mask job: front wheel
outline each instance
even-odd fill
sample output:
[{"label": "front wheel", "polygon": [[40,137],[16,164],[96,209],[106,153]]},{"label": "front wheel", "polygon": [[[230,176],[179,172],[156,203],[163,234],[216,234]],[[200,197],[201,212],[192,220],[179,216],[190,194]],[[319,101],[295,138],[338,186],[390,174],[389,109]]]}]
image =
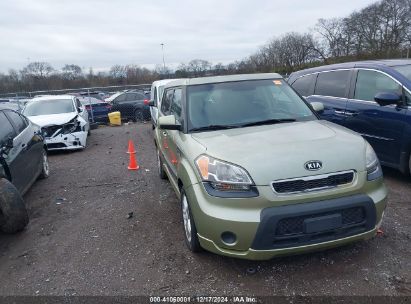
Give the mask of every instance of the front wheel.
[{"label": "front wheel", "polygon": [[197,234],[195,223],[192,216],[190,206],[184,190],[181,190],[181,202],[182,216],[184,228],[184,232],[185,240],[187,247],[193,252],[198,252],[202,251]]},{"label": "front wheel", "polygon": [[26,226],[28,224],[29,220],[28,214],[22,197],[18,191],[11,182],[1,177],[0,182],[0,230],[6,233],[14,233],[22,231]]}]

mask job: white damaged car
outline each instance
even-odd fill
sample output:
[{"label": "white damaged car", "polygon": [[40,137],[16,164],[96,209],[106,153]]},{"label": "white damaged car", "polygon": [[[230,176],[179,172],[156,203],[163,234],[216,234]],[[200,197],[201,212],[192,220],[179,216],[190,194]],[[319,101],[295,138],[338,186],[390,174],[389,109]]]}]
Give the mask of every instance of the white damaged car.
[{"label": "white damaged car", "polygon": [[23,110],[24,115],[28,118],[35,124],[41,127],[46,143],[48,150],[69,150],[84,149],[87,143],[87,139],[90,129],[88,114],[87,110],[75,96],[67,95],[57,95],[55,96],[45,96],[32,99]]}]

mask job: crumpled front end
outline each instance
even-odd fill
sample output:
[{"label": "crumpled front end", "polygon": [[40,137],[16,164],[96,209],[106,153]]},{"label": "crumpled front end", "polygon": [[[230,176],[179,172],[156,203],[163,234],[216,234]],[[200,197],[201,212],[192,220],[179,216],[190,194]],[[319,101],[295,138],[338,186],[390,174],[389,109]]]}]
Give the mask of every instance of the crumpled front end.
[{"label": "crumpled front end", "polygon": [[66,123],[61,125],[51,125],[42,127],[42,132],[45,138],[46,145],[48,150],[69,150],[84,149],[86,146],[87,138],[86,121],[79,116],[73,117],[73,119]]}]

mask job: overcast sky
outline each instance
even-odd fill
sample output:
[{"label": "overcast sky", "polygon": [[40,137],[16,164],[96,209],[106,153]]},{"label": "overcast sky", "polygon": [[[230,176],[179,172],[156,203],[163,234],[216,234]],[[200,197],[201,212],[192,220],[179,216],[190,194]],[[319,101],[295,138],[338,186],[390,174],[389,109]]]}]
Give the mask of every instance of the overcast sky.
[{"label": "overcast sky", "polygon": [[226,63],[246,57],[273,37],[290,31],[305,32],[310,30],[319,18],[343,17],[375,1],[369,0],[252,0],[150,0],[10,0],[0,0],[0,71],[4,72],[11,68],[20,69],[30,61],[46,61],[51,63],[55,69],[60,69],[65,63],[76,64],[86,69],[92,66],[96,70],[104,70],[115,64],[137,64],[150,67],[163,63],[160,43],[164,43],[165,58],[166,64],[172,65],[198,58],[217,63]]}]

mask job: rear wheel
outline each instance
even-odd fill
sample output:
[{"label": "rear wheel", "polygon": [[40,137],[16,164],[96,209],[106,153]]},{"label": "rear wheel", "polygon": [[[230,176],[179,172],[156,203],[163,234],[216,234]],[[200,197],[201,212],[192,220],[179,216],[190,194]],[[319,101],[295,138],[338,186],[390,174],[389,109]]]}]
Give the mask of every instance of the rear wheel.
[{"label": "rear wheel", "polygon": [[23,230],[28,223],[29,219],[27,211],[22,197],[18,191],[11,182],[3,178],[0,181],[0,230],[6,233],[15,233]]},{"label": "rear wheel", "polygon": [[185,241],[188,248],[193,252],[198,252],[202,251],[198,238],[195,223],[193,219],[189,203],[185,193],[184,190],[181,190],[181,202],[182,216],[184,227],[184,231]]},{"label": "rear wheel", "polygon": [[136,110],[134,114],[135,119],[134,117],[135,122],[143,122],[144,118],[142,111],[138,110]]}]

